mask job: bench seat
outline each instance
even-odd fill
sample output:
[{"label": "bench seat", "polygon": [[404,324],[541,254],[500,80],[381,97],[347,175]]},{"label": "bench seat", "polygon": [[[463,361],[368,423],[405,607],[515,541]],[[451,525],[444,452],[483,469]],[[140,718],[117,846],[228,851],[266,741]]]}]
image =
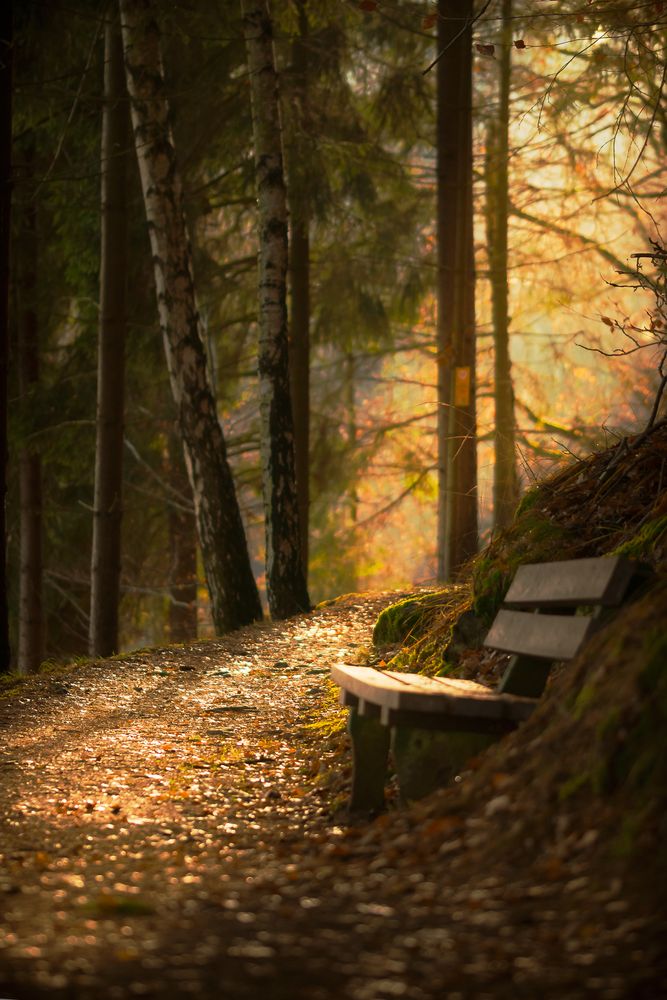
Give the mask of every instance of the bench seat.
[{"label": "bench seat", "polygon": [[529,717],[536,705],[536,699],[506,694],[498,694],[484,685],[468,680],[410,674],[336,663],[332,668],[332,678],[343,690],[342,703],[363,715],[379,717],[381,724],[386,726],[417,724],[426,728],[442,728],[446,726],[452,730],[500,733],[507,732]]}]

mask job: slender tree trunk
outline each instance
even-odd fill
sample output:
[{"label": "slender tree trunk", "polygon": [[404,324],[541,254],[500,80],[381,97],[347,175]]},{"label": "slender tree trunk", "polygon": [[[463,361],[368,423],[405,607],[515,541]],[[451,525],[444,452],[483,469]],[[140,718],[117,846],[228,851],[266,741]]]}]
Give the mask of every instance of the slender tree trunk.
[{"label": "slender tree trunk", "polygon": [[494,346],[495,448],[494,479],[494,527],[498,530],[511,522],[518,499],[518,485],[515,456],[514,396],[509,349],[508,269],[509,156],[509,107],[511,72],[512,27],[512,0],[502,0],[502,29],[499,62],[499,114],[489,119],[486,156],[487,238],[491,291]]},{"label": "slender tree trunk", "polygon": [[295,470],[293,417],[290,394],[286,284],[288,260],[287,216],[277,75],[275,65],[270,15],[265,0],[241,0],[251,85],[259,232],[259,362],[262,468],[266,533],[267,595],[273,618],[284,618],[309,608],[301,548]]},{"label": "slender tree trunk", "polygon": [[[171,555],[169,619],[169,637],[171,642],[186,642],[197,638],[197,564],[196,523],[193,511],[171,504],[168,515],[170,548]],[[168,479],[175,493],[187,497],[189,486],[182,455],[176,435],[171,433],[168,443]]]},{"label": "slender tree trunk", "polygon": [[309,547],[309,521],[310,491],[309,487],[310,411],[310,246],[308,221],[302,216],[292,217],[290,250],[291,300],[290,377],[291,397],[294,427],[294,442],[297,495],[301,550],[304,578],[307,578]]},{"label": "slender tree trunk", "polygon": [[[356,387],[356,371],[355,356],[350,352],[345,352],[344,357],[344,397],[346,416],[347,441],[352,463],[356,449],[357,429]],[[349,490],[348,498],[350,521],[353,527],[357,525],[358,515],[359,497],[356,484],[356,475]]]},{"label": "slender tree trunk", "polygon": [[0,547],[0,673],[9,670],[11,656],[9,638],[6,557],[6,508],[8,443],[7,439],[9,326],[9,270],[11,194],[12,95],[13,5],[9,0],[2,7],[0,14]]},{"label": "slender tree trunk", "polygon": [[119,625],[122,501],[127,275],[127,165],[130,130],[120,25],[112,18],[105,26],[105,59],[101,157],[101,238],[100,311],[98,341],[97,426],[92,550],[89,649],[92,656],[108,656],[119,650]]},{"label": "slender tree trunk", "polygon": [[450,580],[477,550],[477,479],[476,456],[474,261],[472,193],[472,0],[456,3],[452,0],[439,0],[438,50],[447,50],[438,63],[437,76],[437,222],[438,244],[438,322],[437,326],[438,394],[438,579]]},{"label": "slender tree trunk", "polygon": [[130,95],[134,133],[152,249],[158,308],[169,372],[194,500],[199,538],[211,600],[214,627],[221,633],[262,618],[261,605],[249,558],[245,534],[226,451],[226,447],[208,375],[195,292],[191,252],[183,214],[182,189],[169,122],[155,3],[150,0],[120,0],[128,91]]},{"label": "slender tree trunk", "polygon": [[[21,673],[36,672],[44,657],[42,520],[42,478],[41,455],[29,441],[21,448],[19,460],[20,552],[18,667]],[[35,301],[38,250],[35,203],[31,200],[23,209],[19,256],[19,274],[18,359],[20,403],[26,429],[32,426],[35,407],[34,394],[39,382],[39,343],[38,320]],[[34,147],[26,148],[26,169],[31,176],[34,162]]]},{"label": "slender tree trunk", "polygon": [[290,209],[290,259],[289,263],[291,302],[290,331],[290,381],[294,429],[294,442],[298,507],[301,539],[301,551],[304,576],[307,582],[309,549],[310,465],[309,457],[310,445],[310,236],[309,178],[304,176],[308,155],[302,136],[305,124],[308,95],[308,18],[303,0],[297,0],[299,32],[292,45],[292,69],[296,102],[299,110],[288,158],[288,201]]}]

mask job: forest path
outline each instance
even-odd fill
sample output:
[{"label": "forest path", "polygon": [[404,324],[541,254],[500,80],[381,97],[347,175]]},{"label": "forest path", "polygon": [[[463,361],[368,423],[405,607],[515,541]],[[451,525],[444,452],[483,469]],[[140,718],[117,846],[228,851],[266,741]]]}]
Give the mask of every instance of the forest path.
[{"label": "forest path", "polygon": [[[353,659],[369,641],[378,611],[398,595],[357,596],[286,622],[257,624],[220,639],[81,666],[65,676],[33,678],[0,709],[0,997],[16,1000],[170,997],[354,1000],[501,998],[657,997],[646,936],[646,918],[626,910],[620,879],[594,878],[594,841],[533,871],[498,851],[492,865],[478,853],[498,842],[509,822],[502,782],[475,810],[452,807],[390,814],[352,828],[335,817],[342,786],[315,780],[332,756],[335,774],[341,770],[336,743],[308,724],[337,711],[326,674],[335,659]],[[665,942],[656,926],[657,950]]]},{"label": "forest path", "polygon": [[[347,600],[285,622],[257,624],[217,640],[144,652],[81,667],[63,676],[32,678],[20,693],[0,704],[0,902],[5,901],[0,936],[0,992],[9,997],[218,996],[217,982],[225,981],[225,996],[253,996],[272,975],[278,951],[284,983],[271,994],[292,996],[291,976],[300,979],[305,952],[301,929],[289,930],[288,910],[306,918],[322,900],[305,894],[297,876],[306,844],[309,853],[336,843],[338,834],[312,780],[322,764],[323,740],[306,725],[322,717],[322,700],[335,712],[335,701],[323,697],[332,661],[355,658],[359,645],[368,645],[378,612],[399,595],[381,594]],[[329,978],[326,954],[309,955],[308,963]]]}]

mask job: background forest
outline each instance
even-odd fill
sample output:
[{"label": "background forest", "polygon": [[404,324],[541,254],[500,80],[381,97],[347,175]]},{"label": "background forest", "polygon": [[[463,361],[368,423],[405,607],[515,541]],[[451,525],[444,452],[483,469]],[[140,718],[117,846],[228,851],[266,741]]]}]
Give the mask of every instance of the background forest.
[{"label": "background forest", "polygon": [[[662,230],[667,124],[664,105],[666,6],[663,2],[515,0],[463,3],[398,0],[272,0],[270,9],[283,161],[289,216],[288,302],[298,497],[310,599],[313,603],[350,590],[432,583],[458,568],[447,564],[443,479],[475,509],[482,541],[505,522],[525,485],[568,458],[648,423],[659,390],[664,343]],[[10,637],[20,668],[33,670],[41,660],[87,654],[91,648],[91,553],[100,444],[98,370],[117,366],[111,394],[122,406],[122,494],[115,505],[121,540],[118,649],[208,635],[212,629],[205,570],[179,423],[156,309],[154,264],[137,161],[139,102],[150,111],[150,98],[132,95],[134,123],[130,129],[124,72],[112,80],[120,45],[117,4],[82,0],[66,5],[20,1],[14,3],[9,406],[7,521]],[[262,184],[258,185],[261,101],[251,104],[252,17],[265,5],[214,0],[205,4],[154,4],[175,155],[192,255],[202,341],[257,584],[265,590],[265,510],[262,483],[257,270]],[[445,233],[468,231],[471,252],[466,275],[452,287],[475,292],[449,312],[443,284]],[[106,266],[110,301],[128,297],[101,353],[101,276]],[[467,441],[472,443],[472,476],[453,488],[451,469]],[[459,357],[442,323],[463,316],[469,354]],[[126,229],[104,244],[104,213],[111,200]],[[122,0],[126,21],[152,10],[146,0]],[[471,417],[462,436],[444,420],[460,406]],[[466,108],[450,96],[457,79],[473,86]],[[123,171],[114,195],[103,183],[112,163]],[[469,224],[446,211],[473,209]]]}]

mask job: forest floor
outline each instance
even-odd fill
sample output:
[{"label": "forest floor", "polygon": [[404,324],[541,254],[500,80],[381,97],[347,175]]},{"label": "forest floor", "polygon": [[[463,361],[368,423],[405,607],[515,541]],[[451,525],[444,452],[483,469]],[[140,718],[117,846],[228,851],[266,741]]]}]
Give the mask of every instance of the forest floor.
[{"label": "forest floor", "polygon": [[587,819],[583,832],[562,815],[542,851],[539,832],[554,824],[535,788],[512,785],[507,754],[480,786],[479,774],[463,775],[475,794],[456,786],[406,810],[392,808],[383,816],[350,822],[342,808],[350,764],[346,737],[329,733],[326,722],[340,717],[328,676],[332,662],[363,660],[377,615],[397,594],[351,596],[287,622],[258,624],[222,638],[81,665],[66,674],[33,677],[0,704],[0,996],[14,999],[159,997],[381,1000],[393,998],[646,998],[667,997],[667,929],[662,886],[651,899],[632,867],[600,850],[600,831]]}]

